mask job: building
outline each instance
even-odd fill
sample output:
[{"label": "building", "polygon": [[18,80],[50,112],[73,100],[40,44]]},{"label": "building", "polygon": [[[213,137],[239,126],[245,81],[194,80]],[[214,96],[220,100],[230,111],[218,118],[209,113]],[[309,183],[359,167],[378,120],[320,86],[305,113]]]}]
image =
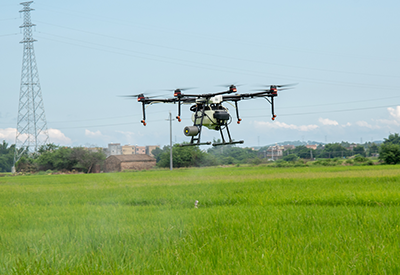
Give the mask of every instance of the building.
[{"label": "building", "polygon": [[157,148],[161,148],[159,147],[161,146],[155,145],[151,146],[146,146],[146,154],[150,156],[154,157],[154,155],[152,153],[153,150]]},{"label": "building", "polygon": [[313,145],[306,145],[306,148],[316,150],[318,146],[317,144]]},{"label": "building", "polygon": [[146,146],[136,146],[135,150],[135,154],[146,154]]},{"label": "building", "polygon": [[110,143],[109,145],[108,143],[108,148],[104,149],[105,152],[107,157],[109,156],[116,155],[127,155],[146,154],[150,156],[153,156],[151,152],[156,148],[157,148],[161,147],[157,145],[147,146],[127,145],[121,146],[120,143]]},{"label": "building", "polygon": [[275,160],[279,159],[283,157],[284,146],[274,145],[276,146],[270,146],[267,150],[266,155],[268,159]]},{"label": "building", "polygon": [[107,154],[106,152],[107,158],[108,156],[117,155],[122,155],[122,145],[121,147],[120,143],[112,143],[108,144]]},{"label": "building", "polygon": [[103,152],[103,148],[101,147],[87,147],[89,148],[83,147],[85,149],[89,151],[94,153],[99,152]]},{"label": "building", "polygon": [[122,154],[125,155],[131,155],[136,153],[136,151],[135,146],[131,145],[125,145],[123,146],[122,147]]},{"label": "building", "polygon": [[292,150],[296,148],[295,147],[294,145],[283,145],[283,149],[284,151],[288,150]]},{"label": "building", "polygon": [[135,154],[131,155],[112,155],[108,157],[105,161],[105,172],[120,172],[126,170],[142,170],[149,169],[153,168],[156,164],[156,160],[152,157],[145,154]]}]

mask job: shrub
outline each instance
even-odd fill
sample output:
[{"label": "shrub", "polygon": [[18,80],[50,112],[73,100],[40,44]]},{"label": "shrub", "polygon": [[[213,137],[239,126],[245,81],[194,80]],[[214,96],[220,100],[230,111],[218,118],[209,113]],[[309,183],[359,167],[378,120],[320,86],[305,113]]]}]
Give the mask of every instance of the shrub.
[{"label": "shrub", "polygon": [[285,161],[296,161],[298,158],[298,156],[294,154],[290,154],[288,155],[283,157],[282,159]]},{"label": "shrub", "polygon": [[384,161],[385,164],[396,164],[400,163],[400,145],[396,144],[389,143],[385,143],[381,145],[379,159],[383,161]]},{"label": "shrub", "polygon": [[358,154],[354,156],[354,161],[357,162],[366,162],[368,159],[367,158],[362,156],[363,155]]}]

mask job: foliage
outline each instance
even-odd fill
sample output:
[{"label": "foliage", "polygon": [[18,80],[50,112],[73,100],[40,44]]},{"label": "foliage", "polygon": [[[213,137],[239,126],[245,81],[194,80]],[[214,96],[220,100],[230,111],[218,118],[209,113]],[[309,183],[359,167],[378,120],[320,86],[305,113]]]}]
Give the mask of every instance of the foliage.
[{"label": "foliage", "polygon": [[[212,164],[212,160],[206,157],[206,153],[200,150],[199,146],[181,146],[178,144],[174,144],[172,150],[172,157],[173,167],[179,168],[180,167],[193,167],[206,166]],[[159,159],[157,166],[160,167],[170,167],[170,146],[165,146],[162,150],[162,152],[156,152],[157,155],[156,160]]]},{"label": "foliage", "polygon": [[289,154],[293,154],[296,155],[301,158],[306,159],[310,159],[311,157],[310,149],[303,145],[299,146],[298,146],[293,149],[289,150]]},{"label": "foliage", "polygon": [[358,154],[354,156],[354,161],[357,162],[366,162],[368,159],[362,155],[360,154]]},{"label": "foliage", "polygon": [[69,148],[71,147],[62,147],[52,144],[47,144],[40,147],[38,151],[38,155],[34,156],[31,158],[25,157],[20,159],[16,166],[17,171],[31,172],[52,170],[59,171],[67,170],[68,171],[75,169],[81,170],[85,172],[90,173],[95,165],[102,165],[105,159],[105,155],[102,151],[94,152],[90,151],[85,148],[81,147]]},{"label": "foliage", "polygon": [[400,163],[400,145],[387,142],[384,142],[381,146],[380,148],[379,159],[385,163],[386,164],[396,164]]},{"label": "foliage", "polygon": [[317,156],[320,158],[329,158],[344,157],[349,156],[353,153],[352,152],[348,150],[340,144],[338,143],[334,143],[330,144],[326,144],[324,148],[321,153]]},{"label": "foliage", "polygon": [[368,147],[367,154],[368,156],[372,156],[372,154],[376,154],[379,153],[379,147],[378,145],[374,143],[370,143]]},{"label": "foliage", "polygon": [[10,145],[5,141],[3,139],[3,143],[1,144],[0,145],[0,172],[11,172],[11,169],[13,165],[14,159],[15,145],[8,146]]},{"label": "foliage", "polygon": [[383,144],[395,144],[400,145],[400,135],[397,133],[393,134],[391,134],[387,137],[389,138],[385,138]]},{"label": "foliage", "polygon": [[285,156],[282,158],[284,161],[296,161],[299,157],[295,154],[290,154]]},{"label": "foliage", "polygon": [[[245,148],[237,147],[233,145],[227,145],[225,146],[219,146],[213,147],[207,150],[208,154],[212,155],[216,159],[217,163],[221,165],[236,164],[242,164],[247,163],[253,161],[257,157],[258,153],[250,148]],[[220,140],[216,140],[217,143],[221,142]]]},{"label": "foliage", "polygon": [[95,165],[102,165],[106,157],[104,153],[101,151],[95,151],[95,152],[87,150],[86,148],[80,147],[76,147],[72,149],[72,151],[70,157],[71,160],[76,162],[75,166],[71,167],[74,168],[79,168],[83,169],[84,172],[89,173],[91,172]]},{"label": "foliage", "polygon": [[353,148],[353,152],[358,155],[365,157],[366,155],[365,148],[363,146],[359,145]]}]

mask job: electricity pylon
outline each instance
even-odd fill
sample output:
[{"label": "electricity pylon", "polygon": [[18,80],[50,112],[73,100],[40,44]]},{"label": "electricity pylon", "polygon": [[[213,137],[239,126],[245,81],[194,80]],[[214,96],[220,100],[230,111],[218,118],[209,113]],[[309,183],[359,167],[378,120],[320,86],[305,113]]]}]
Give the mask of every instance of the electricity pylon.
[{"label": "electricity pylon", "polygon": [[32,28],[36,24],[32,24],[30,12],[33,10],[30,6],[34,1],[22,2],[23,9],[19,12],[23,13],[24,21],[22,26],[24,37],[21,42],[23,45],[23,56],[21,78],[19,102],[15,148],[14,161],[14,165],[25,152],[32,153],[37,152],[40,146],[47,144],[49,140],[47,125],[46,119],[37,66],[34,50],[34,41],[32,34]]}]

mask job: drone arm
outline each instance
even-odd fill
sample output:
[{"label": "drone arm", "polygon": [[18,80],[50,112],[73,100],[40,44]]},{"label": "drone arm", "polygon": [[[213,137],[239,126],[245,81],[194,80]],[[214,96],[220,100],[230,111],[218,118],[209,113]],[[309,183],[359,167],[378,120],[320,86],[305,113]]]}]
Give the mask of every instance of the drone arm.
[{"label": "drone arm", "polygon": [[274,112],[274,97],[271,97],[271,104],[272,116],[272,120],[275,120],[276,116]]},{"label": "drone arm", "polygon": [[146,120],[145,111],[145,102],[142,102],[142,106],[143,118],[141,121],[141,123],[144,125],[142,126],[146,126],[145,118]]},{"label": "drone arm", "polygon": [[180,123],[181,121],[181,117],[180,119],[181,113],[181,101],[179,98],[178,103],[178,116],[176,116],[177,119]]},{"label": "drone arm", "polygon": [[265,99],[271,104],[272,118],[270,119],[275,120],[276,116],[274,112],[274,96],[271,96],[271,100],[269,100],[266,96]]},{"label": "drone arm", "polygon": [[239,118],[238,102],[238,101],[236,99],[235,104],[237,119],[237,124],[241,124],[240,123],[242,119]]}]

